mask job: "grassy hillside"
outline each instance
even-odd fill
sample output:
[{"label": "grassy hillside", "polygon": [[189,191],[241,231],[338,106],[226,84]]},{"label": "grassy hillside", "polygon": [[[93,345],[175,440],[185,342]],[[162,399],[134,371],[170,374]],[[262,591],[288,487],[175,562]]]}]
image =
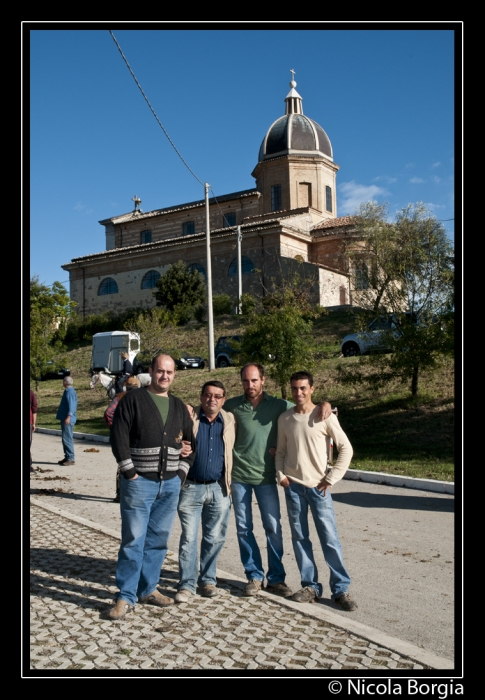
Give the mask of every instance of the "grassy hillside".
[{"label": "grassy hillside", "polygon": [[[423,374],[420,380],[420,396],[413,400],[407,387],[397,383],[377,392],[361,387],[346,387],[338,382],[336,368],[339,363],[365,362],[366,358],[340,358],[339,344],[343,336],[355,329],[355,320],[349,312],[339,310],[328,314],[315,324],[314,335],[319,351],[319,359],[315,371],[315,401],[326,399],[339,409],[339,419],[354,448],[352,468],[452,481],[454,477],[453,455],[454,449],[454,364],[448,358],[437,371]],[[70,348],[67,355],[79,402],[76,431],[105,435],[109,434],[101,416],[109,402],[103,387],[89,390],[91,345],[88,341],[83,346]],[[217,369],[211,375],[207,369],[179,371],[173,385],[174,393],[187,402],[197,404],[201,385],[211,376],[223,382],[230,397],[242,392],[237,368]],[[207,327],[201,323],[169,330],[167,334],[166,347],[182,349],[207,356]],[[59,428],[55,416],[63,388],[60,380],[38,382],[37,394],[39,405],[38,425],[42,427]],[[236,334],[243,330],[240,319],[228,316],[215,320],[215,336]],[[277,386],[269,378],[266,383],[267,392],[279,395]],[[36,391],[35,383],[30,386]]]}]

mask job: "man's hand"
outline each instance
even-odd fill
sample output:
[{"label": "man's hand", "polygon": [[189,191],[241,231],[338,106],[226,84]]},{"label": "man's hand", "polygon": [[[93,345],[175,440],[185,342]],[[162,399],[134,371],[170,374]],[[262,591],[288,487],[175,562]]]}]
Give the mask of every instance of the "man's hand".
[{"label": "man's hand", "polygon": [[182,440],[182,444],[181,457],[187,457],[192,453],[192,449],[191,444],[190,442],[186,440]]},{"label": "man's hand", "polygon": [[323,401],[319,406],[320,412],[320,416],[321,420],[324,420],[329,417],[332,412],[332,407],[330,403],[326,401]]},{"label": "man's hand", "polygon": [[290,480],[286,477],[284,477],[280,482],[280,486],[282,486],[284,488],[288,488],[290,485]]},{"label": "man's hand", "polygon": [[[190,404],[186,404],[186,407],[189,413],[191,419],[193,419],[194,415],[194,411],[192,406]],[[186,456],[188,455],[184,455],[182,456]]]},{"label": "man's hand", "polygon": [[134,480],[138,478],[138,474],[135,474],[134,476],[126,480]]},{"label": "man's hand", "polygon": [[331,484],[324,478],[317,486],[318,491],[323,491],[324,496],[326,496],[328,491],[329,492],[331,488]]},{"label": "man's hand", "polygon": [[67,416],[65,420],[64,421],[65,425],[69,425],[71,420],[70,416]]}]

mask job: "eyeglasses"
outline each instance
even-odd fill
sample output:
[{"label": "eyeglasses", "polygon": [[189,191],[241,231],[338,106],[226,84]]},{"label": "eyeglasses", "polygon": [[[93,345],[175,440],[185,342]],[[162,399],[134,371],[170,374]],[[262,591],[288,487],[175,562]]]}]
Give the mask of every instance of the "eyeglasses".
[{"label": "eyeglasses", "polygon": [[208,393],[204,393],[202,396],[208,399],[209,399],[213,398],[217,400],[221,400],[225,397],[222,395],[217,395]]}]

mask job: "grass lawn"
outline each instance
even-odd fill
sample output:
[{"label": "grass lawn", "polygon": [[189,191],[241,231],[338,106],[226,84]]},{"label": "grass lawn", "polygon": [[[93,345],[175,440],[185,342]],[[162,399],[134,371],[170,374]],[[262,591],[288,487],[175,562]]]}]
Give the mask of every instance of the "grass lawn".
[{"label": "grass lawn", "polygon": [[[366,358],[340,358],[339,343],[343,336],[354,329],[354,320],[348,312],[331,312],[315,324],[314,333],[319,352],[319,359],[313,372],[315,379],[315,402],[326,399],[339,409],[338,417],[354,448],[354,457],[350,467],[357,469],[448,481],[454,481],[454,362],[447,358],[438,370],[422,374],[420,381],[420,395],[413,400],[407,386],[396,383],[378,391],[344,386],[337,380],[337,365],[343,362],[366,362]],[[78,398],[78,416],[75,431],[108,436],[109,432],[103,420],[103,413],[109,402],[105,389],[99,386],[93,390],[89,389],[90,373],[91,343],[87,342],[79,347],[71,348],[66,355]],[[210,372],[206,369],[178,371],[173,385],[174,393],[186,402],[196,405],[202,384],[210,378],[216,378],[225,384],[228,397],[242,392],[237,368],[231,367]],[[51,380],[30,385],[37,394],[39,409],[37,423],[39,427],[60,428],[55,416],[63,390],[62,380]],[[172,329],[167,334],[167,347],[176,347],[207,356],[207,326],[198,324]],[[238,317],[223,317],[215,321],[215,340],[221,335],[234,335],[244,329]],[[265,387],[270,394],[280,395],[278,387],[268,377]]]}]

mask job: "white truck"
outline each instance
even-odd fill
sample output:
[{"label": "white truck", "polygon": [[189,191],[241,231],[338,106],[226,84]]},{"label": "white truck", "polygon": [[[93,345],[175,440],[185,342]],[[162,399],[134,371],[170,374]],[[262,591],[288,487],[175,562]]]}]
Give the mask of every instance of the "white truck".
[{"label": "white truck", "polygon": [[92,336],[92,349],[91,374],[101,371],[114,375],[121,375],[123,360],[121,357],[121,351],[127,351],[132,365],[136,356],[140,349],[140,338],[139,334],[126,331],[115,331],[111,332],[101,332]]}]

